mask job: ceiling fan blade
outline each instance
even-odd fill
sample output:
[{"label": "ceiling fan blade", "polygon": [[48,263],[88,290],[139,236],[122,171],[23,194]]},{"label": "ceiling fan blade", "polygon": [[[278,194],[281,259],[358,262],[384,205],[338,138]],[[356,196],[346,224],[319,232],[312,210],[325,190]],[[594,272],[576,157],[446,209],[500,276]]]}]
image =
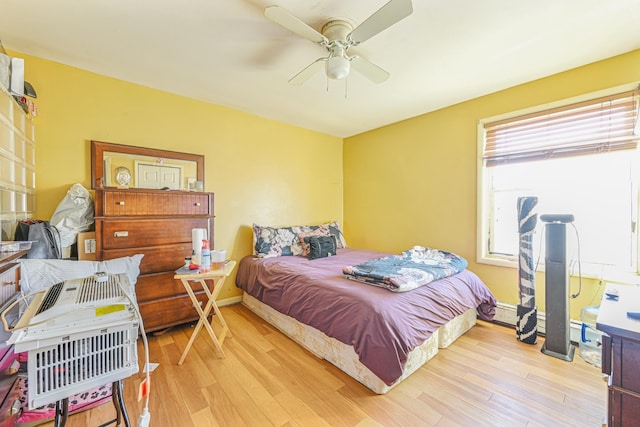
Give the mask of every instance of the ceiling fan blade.
[{"label": "ceiling fan blade", "polygon": [[361,57],[357,56],[352,56],[350,60],[352,68],[360,73],[374,83],[378,84],[383,82],[388,79],[390,75],[387,71],[365,59]]},{"label": "ceiling fan blade", "polygon": [[275,5],[266,8],[264,13],[266,17],[293,32],[303,37],[316,43],[328,43],[326,37],[293,15],[285,9]]},{"label": "ceiling fan blade", "polygon": [[363,22],[350,33],[347,38],[354,46],[365,41],[410,15],[413,11],[411,0],[391,0],[383,6]]},{"label": "ceiling fan blade", "polygon": [[289,80],[289,83],[293,85],[300,85],[304,83],[321,70],[324,69],[327,58],[319,58],[301,71]]}]

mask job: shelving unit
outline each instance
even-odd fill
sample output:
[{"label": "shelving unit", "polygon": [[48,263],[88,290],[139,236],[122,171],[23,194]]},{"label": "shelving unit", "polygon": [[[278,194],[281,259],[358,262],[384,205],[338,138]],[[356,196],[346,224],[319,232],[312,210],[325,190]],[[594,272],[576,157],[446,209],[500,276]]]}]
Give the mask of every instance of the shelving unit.
[{"label": "shelving unit", "polygon": [[1,233],[0,240],[12,240],[14,235],[16,222],[22,219],[33,218],[35,210],[35,127],[32,121],[5,88],[0,84],[0,229]]},{"label": "shelving unit", "polygon": [[[13,240],[17,220],[32,218],[35,212],[35,128],[32,121],[5,88],[0,83],[0,241]],[[18,363],[13,347],[5,344],[10,335],[2,330],[0,334],[0,425],[12,425],[20,411],[18,376]],[[19,289],[20,267],[17,260],[27,254],[26,250],[0,253],[0,311],[4,309],[17,298]],[[17,311],[9,314],[8,318],[18,319]]]}]

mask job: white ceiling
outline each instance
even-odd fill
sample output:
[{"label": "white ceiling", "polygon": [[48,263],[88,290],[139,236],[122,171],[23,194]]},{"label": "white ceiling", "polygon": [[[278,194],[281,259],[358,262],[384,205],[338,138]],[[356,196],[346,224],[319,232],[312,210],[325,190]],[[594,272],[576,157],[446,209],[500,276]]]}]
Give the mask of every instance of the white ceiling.
[{"label": "white ceiling", "polygon": [[328,81],[321,72],[300,87],[287,84],[290,78],[320,56],[326,56],[325,49],[277,25],[262,15],[266,5],[277,4],[318,30],[328,19],[346,19],[358,25],[388,0],[98,0],[3,0],[0,6],[0,38],[5,48],[184,96],[217,104],[336,136],[346,137],[535,79],[640,48],[640,0],[413,0],[413,14],[351,50],[390,72],[391,78],[377,86],[353,71],[347,80],[346,99],[344,81]]}]

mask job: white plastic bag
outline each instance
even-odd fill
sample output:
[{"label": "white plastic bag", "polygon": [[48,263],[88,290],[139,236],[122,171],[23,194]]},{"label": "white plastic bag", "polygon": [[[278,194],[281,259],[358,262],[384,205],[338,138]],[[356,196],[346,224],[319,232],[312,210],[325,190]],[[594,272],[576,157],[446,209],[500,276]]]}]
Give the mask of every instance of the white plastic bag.
[{"label": "white plastic bag", "polygon": [[90,230],[94,222],[94,207],[93,200],[89,191],[80,184],[76,183],[70,189],[67,194],[59,204],[49,222],[59,230],[62,247],[67,247],[75,243],[78,233]]}]

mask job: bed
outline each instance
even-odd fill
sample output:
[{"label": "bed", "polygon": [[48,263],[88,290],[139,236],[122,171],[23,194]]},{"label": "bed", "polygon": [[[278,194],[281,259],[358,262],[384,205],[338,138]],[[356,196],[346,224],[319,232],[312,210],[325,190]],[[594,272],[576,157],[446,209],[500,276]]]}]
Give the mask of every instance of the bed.
[{"label": "bed", "polygon": [[480,279],[472,272],[466,269],[449,277],[443,278],[407,292],[395,292],[343,277],[343,268],[390,255],[385,253],[342,247],[336,255],[310,260],[301,256],[244,257],[240,262],[235,284],[243,290],[243,304],[256,314],[319,357],[327,360],[376,393],[383,395],[438,353],[438,348],[445,348],[476,324],[476,316],[486,320],[492,319],[495,313],[496,299]]}]

